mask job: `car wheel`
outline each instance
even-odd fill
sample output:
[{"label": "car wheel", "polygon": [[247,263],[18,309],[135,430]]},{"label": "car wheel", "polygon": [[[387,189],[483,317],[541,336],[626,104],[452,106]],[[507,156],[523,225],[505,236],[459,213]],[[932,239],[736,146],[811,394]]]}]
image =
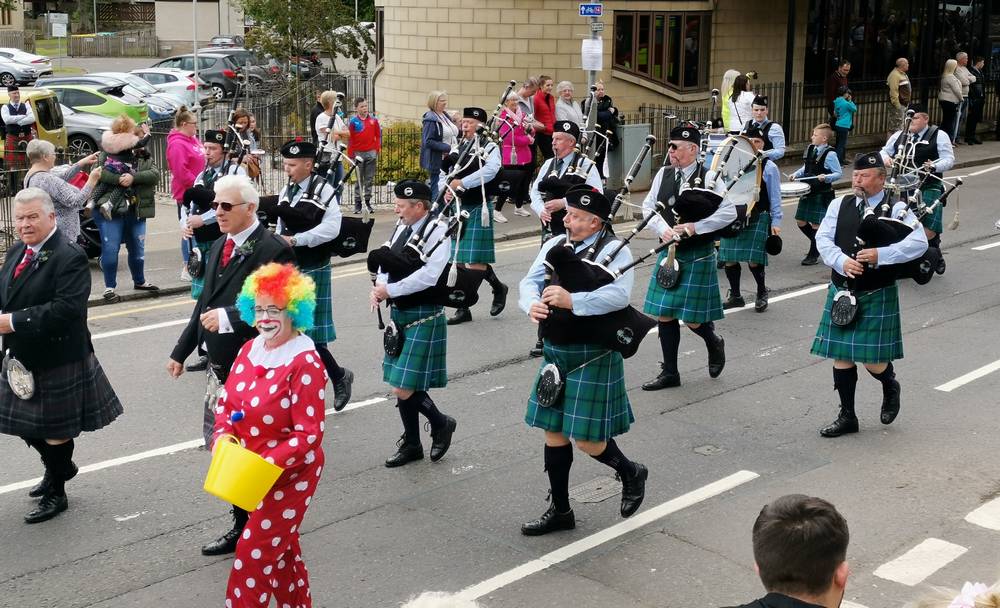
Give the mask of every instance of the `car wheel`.
[{"label": "car wheel", "polygon": [[212,84],[212,94],[214,98],[218,101],[222,101],[226,96],[226,91],[222,86],[217,84]]},{"label": "car wheel", "polygon": [[6,72],[0,74],[0,86],[7,88],[15,85],[17,81],[13,74]]},{"label": "car wheel", "polygon": [[76,159],[86,157],[98,150],[96,143],[90,136],[76,134],[68,138],[67,153],[71,159]]}]

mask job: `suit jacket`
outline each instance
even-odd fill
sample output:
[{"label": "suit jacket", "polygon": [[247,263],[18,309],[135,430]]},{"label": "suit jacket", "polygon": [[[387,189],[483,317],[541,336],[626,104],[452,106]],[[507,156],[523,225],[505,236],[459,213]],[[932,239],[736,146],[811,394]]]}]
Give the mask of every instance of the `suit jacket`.
[{"label": "suit jacket", "polygon": [[[210,249],[205,265],[205,281],[203,291],[194,308],[192,315],[171,354],[171,359],[182,363],[202,342],[206,342],[208,357],[212,364],[220,366],[227,373],[243,344],[258,335],[256,329],[242,321],[235,306],[236,299],[246,278],[259,267],[271,262],[284,263],[295,263],[294,253],[285,241],[271,232],[261,223],[243,245],[253,243],[252,251],[243,258],[235,250],[227,268],[221,268],[221,256],[227,238],[217,239]],[[234,331],[226,334],[205,331],[199,318],[207,309],[224,308]]]},{"label": "suit jacket", "polygon": [[34,371],[49,369],[85,359],[94,351],[87,325],[87,308],[91,287],[91,279],[87,256],[78,245],[69,241],[58,228],[36,255],[33,262],[15,280],[13,272],[24,256],[26,245],[18,240],[9,250],[0,273],[0,311],[12,314],[14,333],[3,336],[3,345],[28,369]]}]

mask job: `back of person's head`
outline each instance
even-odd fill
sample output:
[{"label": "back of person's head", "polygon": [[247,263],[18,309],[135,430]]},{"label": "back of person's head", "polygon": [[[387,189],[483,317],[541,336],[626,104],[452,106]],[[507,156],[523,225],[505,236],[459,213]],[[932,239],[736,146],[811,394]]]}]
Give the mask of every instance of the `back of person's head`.
[{"label": "back of person's head", "polygon": [[849,537],[847,522],[831,503],[820,498],[798,495],[787,495],[773,501],[763,507],[753,526],[753,550],[761,581],[767,591],[793,595],[817,596],[826,593],[833,585],[835,572],[845,563]]},{"label": "back of person's head", "polygon": [[181,106],[176,113],[174,119],[174,127],[179,128],[187,123],[196,121],[196,115],[185,106]]},{"label": "back of person's head", "polygon": [[442,592],[425,592],[411,599],[401,606],[401,608],[481,608],[480,604],[472,600],[461,599],[457,594],[453,594]]},{"label": "back of person's head", "polygon": [[133,133],[136,127],[136,123],[133,119],[126,115],[122,114],[114,119],[111,125],[111,130],[113,134]]},{"label": "back of person's head", "polygon": [[729,69],[724,73],[720,90],[723,95],[726,95],[734,85],[736,79],[740,74],[739,70]]},{"label": "back of person's head", "polygon": [[744,74],[740,74],[735,78],[731,97],[734,102],[737,101],[741,93],[748,90],[750,79]]},{"label": "back of person's head", "polygon": [[837,96],[843,96],[851,93],[849,87],[845,85],[841,85],[837,90]]}]

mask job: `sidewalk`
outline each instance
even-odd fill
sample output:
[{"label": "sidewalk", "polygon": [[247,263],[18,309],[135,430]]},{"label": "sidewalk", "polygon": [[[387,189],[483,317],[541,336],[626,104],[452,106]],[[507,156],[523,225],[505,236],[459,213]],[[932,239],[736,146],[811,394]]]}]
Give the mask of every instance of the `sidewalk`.
[{"label": "sidewalk", "polygon": [[[176,205],[168,196],[157,203],[157,216],[148,221],[145,271],[147,280],[160,287],[159,294],[132,290],[123,246],[119,259],[117,292],[123,301],[190,292],[190,284],[180,280],[181,260],[179,242],[179,229],[176,217]],[[1000,162],[1000,142],[990,140],[982,145],[956,147],[956,166],[945,175],[962,175],[966,168]],[[503,209],[508,222],[494,225],[496,242],[540,235],[537,217],[517,217],[511,204]],[[370,249],[377,248],[387,241],[396,223],[396,217],[390,207],[376,209],[375,223],[369,244]],[[103,276],[96,262],[91,261],[92,282],[91,307],[105,304],[102,295],[104,289]],[[779,162],[779,169],[784,173],[790,173],[801,165],[801,158],[785,158]],[[357,255],[350,258],[335,258],[332,265],[339,266],[363,262],[365,256]],[[844,167],[844,178],[833,184],[837,189],[850,187],[850,167]],[[646,192],[633,192],[631,197],[632,205],[640,205]]]}]

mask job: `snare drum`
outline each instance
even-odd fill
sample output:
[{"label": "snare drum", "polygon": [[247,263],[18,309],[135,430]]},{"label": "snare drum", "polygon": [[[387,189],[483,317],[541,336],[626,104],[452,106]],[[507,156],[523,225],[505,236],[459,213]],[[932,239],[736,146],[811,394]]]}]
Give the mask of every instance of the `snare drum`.
[{"label": "snare drum", "polygon": [[737,206],[744,206],[748,216],[759,195],[762,172],[758,155],[749,139],[741,135],[735,135],[726,139],[713,157],[711,172],[714,183],[707,185]]},{"label": "snare drum", "polygon": [[784,182],[780,184],[780,193],[782,199],[792,199],[799,198],[809,193],[810,187],[808,183],[797,181],[792,182]]}]

